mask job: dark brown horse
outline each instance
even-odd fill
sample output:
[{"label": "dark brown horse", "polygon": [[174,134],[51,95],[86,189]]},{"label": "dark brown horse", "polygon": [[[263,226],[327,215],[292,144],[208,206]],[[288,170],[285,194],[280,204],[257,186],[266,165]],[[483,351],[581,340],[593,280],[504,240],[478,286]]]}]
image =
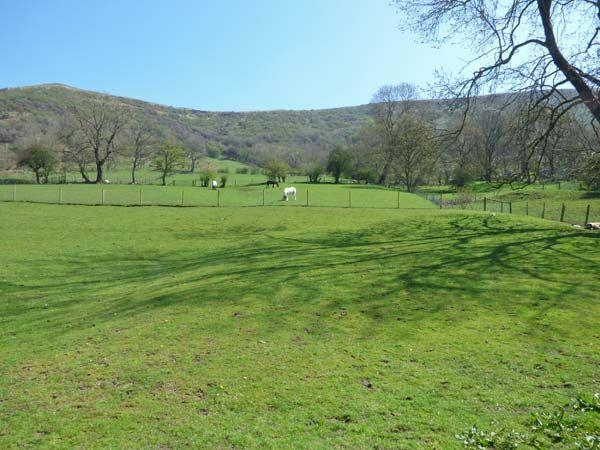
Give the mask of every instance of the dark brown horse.
[{"label": "dark brown horse", "polygon": [[266,182],[266,186],[268,187],[270,186],[274,188],[275,187],[279,187],[279,183],[275,180],[269,180]]}]

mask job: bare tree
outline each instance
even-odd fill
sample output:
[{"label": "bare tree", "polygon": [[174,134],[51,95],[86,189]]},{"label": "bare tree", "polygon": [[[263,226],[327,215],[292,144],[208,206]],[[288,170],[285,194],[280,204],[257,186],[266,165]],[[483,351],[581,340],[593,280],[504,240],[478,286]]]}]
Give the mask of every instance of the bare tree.
[{"label": "bare tree", "polygon": [[130,143],[131,171],[131,184],[137,184],[136,171],[141,164],[151,155],[152,150],[158,143],[158,138],[155,132],[146,124],[137,123],[128,131]]},{"label": "bare tree", "polygon": [[[550,113],[545,129],[529,143],[543,152],[552,129],[563,115],[579,105],[583,105],[588,109],[590,122],[594,126],[600,125],[600,43],[598,39],[600,31],[600,0],[514,0],[503,2],[491,0],[393,0],[402,14],[405,26],[421,34],[425,40],[436,43],[452,39],[461,41],[472,48],[475,58],[464,68],[469,75],[452,80],[442,77],[440,81],[445,95],[450,94],[465,101],[467,112],[477,95],[502,89],[527,94],[518,97],[519,102],[526,100],[531,114],[540,112],[539,106],[545,106]],[[535,162],[543,160],[537,151]],[[566,91],[571,86],[575,91]]]},{"label": "bare tree", "polygon": [[414,85],[406,83],[402,83],[397,85],[387,85],[382,87],[376,92],[371,101],[371,113],[377,127],[379,133],[382,138],[380,152],[383,162],[383,167],[380,174],[379,184],[384,184],[389,176],[396,153],[398,143],[402,129],[402,123],[404,116],[408,114],[412,109],[414,105],[413,101],[418,98],[418,93],[417,89]]},{"label": "bare tree", "polygon": [[120,107],[103,100],[97,101],[91,101],[82,107],[73,107],[70,112],[70,119],[63,135],[66,139],[67,147],[73,158],[77,163],[86,182],[92,182],[83,169],[90,155],[96,169],[96,175],[94,183],[104,183],[104,169],[107,161],[119,151],[119,140],[128,122],[126,111]]}]

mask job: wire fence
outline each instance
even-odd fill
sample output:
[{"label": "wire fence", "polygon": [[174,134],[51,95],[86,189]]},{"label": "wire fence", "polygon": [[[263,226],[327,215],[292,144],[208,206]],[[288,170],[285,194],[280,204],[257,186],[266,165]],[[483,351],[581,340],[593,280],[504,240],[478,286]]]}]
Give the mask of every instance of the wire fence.
[{"label": "wire fence", "polygon": [[139,206],[227,207],[288,206],[332,207],[349,208],[418,209],[434,209],[435,205],[425,199],[396,190],[355,188],[350,186],[342,188],[328,186],[298,187],[296,197],[290,196],[286,201],[282,196],[283,184],[280,189],[249,186],[213,189],[197,187],[162,186],[76,185],[16,185],[0,185],[0,201],[82,205]]},{"label": "wire fence", "polygon": [[545,200],[525,201],[508,201],[485,197],[481,198],[474,198],[470,196],[456,196],[444,198],[443,194],[420,194],[425,198],[442,209],[450,208],[498,213],[512,214],[537,217],[544,219],[584,226],[590,223],[600,222],[600,203],[581,199],[569,201],[549,201]]}]

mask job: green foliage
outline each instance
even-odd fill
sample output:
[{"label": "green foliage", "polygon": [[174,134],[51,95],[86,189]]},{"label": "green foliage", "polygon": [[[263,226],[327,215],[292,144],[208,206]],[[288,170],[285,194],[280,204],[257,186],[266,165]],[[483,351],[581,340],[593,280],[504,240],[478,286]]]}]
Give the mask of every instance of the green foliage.
[{"label": "green foliage", "polygon": [[236,174],[248,174],[249,172],[249,168],[247,167],[238,167],[240,168],[236,168]]},{"label": "green foliage", "polygon": [[220,184],[221,188],[225,188],[228,180],[228,175],[225,174],[220,177]]},{"label": "green foliage", "polygon": [[207,156],[211,158],[218,159],[221,157],[222,152],[222,148],[219,144],[215,143],[207,143],[206,146]]},{"label": "green foliage", "polygon": [[458,187],[462,187],[461,188],[466,186],[473,181],[473,176],[465,169],[461,167],[457,167],[454,171],[451,181],[451,185]]},{"label": "green foliage", "polygon": [[346,149],[340,145],[336,145],[329,154],[326,167],[327,172],[331,174],[334,178],[336,184],[339,183],[341,176],[346,173],[351,169],[352,157],[351,153]]},{"label": "green foliage", "polygon": [[214,165],[208,162],[206,162],[201,165],[199,172],[199,178],[201,182],[202,187],[209,187],[211,182],[216,176],[216,169]]},{"label": "green foliage", "polygon": [[582,180],[586,186],[589,190],[600,191],[600,152],[598,152],[587,159],[584,163],[581,173]]},{"label": "green foliage", "polygon": [[318,164],[313,164],[306,169],[306,175],[308,176],[310,184],[311,183],[319,183],[325,171],[325,170],[322,165]]},{"label": "green foliage", "polygon": [[153,166],[154,170],[160,172],[163,185],[166,185],[166,177],[176,173],[177,170],[183,166],[184,162],[184,149],[170,142],[165,142],[157,151],[153,161]]},{"label": "green foliage", "polygon": [[370,167],[362,167],[356,172],[355,176],[357,180],[364,182],[368,184],[373,184],[377,182],[379,175],[376,170]]},{"label": "green foliage", "polygon": [[264,168],[266,176],[270,180],[276,180],[285,182],[289,169],[289,165],[284,161],[280,159],[274,158],[270,158],[265,164]]},{"label": "green foliage", "polygon": [[18,155],[18,165],[28,167],[34,172],[36,179],[36,183],[40,184],[43,180],[44,184],[48,182],[48,178],[56,165],[57,161],[53,152],[47,148],[36,144],[24,148]]}]

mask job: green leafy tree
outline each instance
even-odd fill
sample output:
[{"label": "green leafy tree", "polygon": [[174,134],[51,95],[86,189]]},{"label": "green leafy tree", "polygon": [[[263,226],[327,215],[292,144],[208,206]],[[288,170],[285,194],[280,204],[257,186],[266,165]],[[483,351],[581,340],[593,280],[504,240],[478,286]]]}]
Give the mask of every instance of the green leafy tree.
[{"label": "green leafy tree", "polygon": [[308,176],[310,184],[311,183],[319,183],[325,171],[323,166],[319,164],[313,164],[306,169],[306,175]]},{"label": "green leafy tree", "polygon": [[36,144],[27,147],[19,153],[18,165],[22,167],[28,167],[34,172],[37,184],[40,184],[41,182],[48,183],[48,177],[56,165],[57,161],[53,153],[48,149],[43,146]]},{"label": "green leafy tree", "polygon": [[351,170],[352,164],[352,156],[350,152],[346,149],[340,145],[336,145],[333,149],[329,155],[326,168],[327,172],[331,174],[334,178],[336,184],[339,183],[341,176]]},{"label": "green leafy tree", "polygon": [[201,184],[204,187],[208,187],[211,180],[215,178],[216,174],[216,169],[211,163],[205,162],[201,167],[199,172]]},{"label": "green leafy tree", "polygon": [[272,158],[267,161],[265,165],[265,173],[270,180],[276,180],[280,181],[285,182],[289,169],[289,165],[285,161],[276,158]]},{"label": "green leafy tree", "polygon": [[183,166],[184,160],[184,150],[180,147],[167,141],[158,151],[154,159],[153,164],[154,170],[160,172],[163,186],[166,185],[166,178],[176,172],[179,168]]}]

